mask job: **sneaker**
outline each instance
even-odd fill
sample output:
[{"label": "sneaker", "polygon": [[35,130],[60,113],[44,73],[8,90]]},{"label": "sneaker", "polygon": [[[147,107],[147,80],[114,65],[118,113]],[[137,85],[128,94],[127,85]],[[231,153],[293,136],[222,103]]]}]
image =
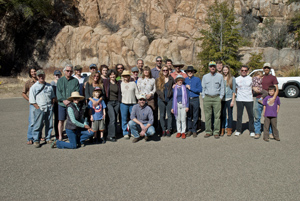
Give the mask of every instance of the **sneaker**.
[{"label": "sneaker", "polygon": [[255,137],[255,133],[253,132],[251,132],[250,135],[250,137]]},{"label": "sneaker", "polygon": [[270,133],[269,136],[270,139],[274,139],[274,137],[272,133]]},{"label": "sneaker", "polygon": [[164,131],[162,131],[161,137],[165,137],[166,136],[166,132]]},{"label": "sneaker", "polygon": [[130,138],[130,136],[128,135],[124,135],[124,139],[129,140]]},{"label": "sneaker", "polygon": [[41,147],[40,142],[34,142],[35,149],[36,148],[40,148]]},{"label": "sneaker", "polygon": [[54,140],[51,145],[50,147],[52,148],[56,148],[56,140]]},{"label": "sneaker", "polygon": [[182,133],[182,139],[186,139],[186,134],[184,133]]},{"label": "sneaker", "polygon": [[237,131],[235,132],[235,136],[239,136],[241,133]]},{"label": "sneaker", "polygon": [[180,138],[181,137],[181,133],[177,133],[176,138]]},{"label": "sneaker", "polygon": [[136,138],[135,137],[132,141],[132,143],[135,143],[139,141],[140,139],[140,137]]},{"label": "sneaker", "polygon": [[261,135],[259,134],[255,134],[254,140],[255,139],[259,139]]},{"label": "sneaker", "polygon": [[169,137],[171,137],[171,134],[169,130],[166,131],[166,136]]}]

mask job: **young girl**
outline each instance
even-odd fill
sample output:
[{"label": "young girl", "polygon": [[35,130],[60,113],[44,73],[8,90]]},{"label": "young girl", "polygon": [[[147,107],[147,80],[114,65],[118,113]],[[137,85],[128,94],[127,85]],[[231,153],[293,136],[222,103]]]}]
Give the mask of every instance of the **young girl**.
[{"label": "young girl", "polygon": [[188,112],[189,108],[189,99],[185,85],[183,85],[184,80],[185,80],[183,76],[182,75],[178,75],[175,80],[176,84],[173,90],[173,103],[171,112],[175,115],[177,128],[177,133],[176,138],[178,138],[182,137],[182,139],[185,139],[186,137],[185,133],[186,129],[186,113]]},{"label": "young girl", "polygon": [[[261,98],[257,101],[262,104],[263,104],[263,99],[268,95],[268,91],[267,91],[263,89],[262,88],[262,83],[263,73],[261,71],[257,71],[254,75],[252,79],[252,85],[253,87],[257,87],[258,91],[262,94]],[[256,95],[258,95],[257,93]]]},{"label": "young girl", "polygon": [[[93,102],[91,101],[89,101],[88,106],[90,109],[90,120],[92,123],[92,129],[96,134],[94,137],[96,138],[96,142],[99,142],[104,144],[105,142],[104,138],[103,137],[103,133],[105,129],[104,121],[106,113],[105,114],[105,110],[106,106],[104,101],[102,99],[97,106],[93,106]],[[93,99],[94,101],[98,101],[102,91],[101,90],[99,87],[95,87],[94,91],[93,92]],[[97,133],[99,130],[100,132],[100,142],[99,140]]]}]

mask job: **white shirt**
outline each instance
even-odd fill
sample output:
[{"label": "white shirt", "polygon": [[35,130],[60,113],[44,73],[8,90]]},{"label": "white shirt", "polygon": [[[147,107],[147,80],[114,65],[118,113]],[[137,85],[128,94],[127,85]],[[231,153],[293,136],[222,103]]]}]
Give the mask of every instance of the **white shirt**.
[{"label": "white shirt", "polygon": [[252,78],[250,76],[246,76],[244,77],[240,76],[236,78],[236,82],[237,96],[236,101],[252,102],[253,101],[252,86]]}]

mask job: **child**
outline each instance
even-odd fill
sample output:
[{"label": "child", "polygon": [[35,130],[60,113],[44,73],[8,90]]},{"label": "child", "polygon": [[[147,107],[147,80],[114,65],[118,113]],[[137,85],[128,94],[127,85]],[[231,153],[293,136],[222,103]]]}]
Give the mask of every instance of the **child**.
[{"label": "child", "polygon": [[252,79],[252,85],[253,87],[257,87],[259,92],[262,94],[261,98],[257,101],[262,104],[263,104],[263,100],[268,94],[268,92],[266,90],[262,89],[262,81],[263,73],[261,71],[257,71],[254,75]]},{"label": "child", "polygon": [[277,127],[277,116],[279,111],[280,105],[280,100],[278,96],[276,98],[273,104],[270,104],[269,101],[273,96],[276,90],[276,87],[274,86],[270,86],[268,89],[269,94],[263,101],[263,105],[264,105],[263,109],[264,117],[265,117],[264,122],[264,133],[263,140],[267,142],[269,141],[269,130],[270,124],[272,125],[273,135],[274,133],[274,138],[276,141],[280,141],[279,137],[279,133]]},{"label": "child", "polygon": [[[92,123],[92,129],[96,134],[94,137],[96,138],[96,142],[99,142],[98,138],[97,131],[100,131],[100,135],[101,141],[100,139],[100,144],[105,143],[105,141],[103,137],[103,133],[105,129],[104,121],[106,113],[105,110],[106,106],[104,101],[102,99],[96,107],[94,107],[92,101],[89,101],[88,106],[90,109],[90,120]],[[93,100],[98,101],[100,96],[101,96],[102,91],[101,90],[99,87],[95,87],[94,91],[93,92]]]},{"label": "child", "polygon": [[175,80],[176,84],[173,90],[173,103],[171,112],[175,115],[177,128],[177,133],[176,138],[178,138],[182,137],[182,139],[185,139],[186,137],[185,133],[186,129],[186,113],[188,112],[189,108],[189,99],[185,85],[183,85],[184,80],[185,80],[183,76],[182,75],[178,75]]}]

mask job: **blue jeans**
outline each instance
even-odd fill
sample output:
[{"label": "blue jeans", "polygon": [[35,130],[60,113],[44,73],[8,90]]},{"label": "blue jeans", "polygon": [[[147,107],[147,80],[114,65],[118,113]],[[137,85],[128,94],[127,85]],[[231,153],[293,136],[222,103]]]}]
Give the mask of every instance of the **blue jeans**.
[{"label": "blue jeans", "polygon": [[227,128],[232,128],[233,122],[233,107],[230,106],[232,99],[231,99],[227,101],[222,101],[222,105],[221,122],[221,126],[222,128],[226,128],[227,117],[226,112],[227,109],[228,119],[228,126]]},{"label": "blue jeans", "polygon": [[45,112],[39,109],[35,109],[35,107],[33,112],[34,116],[33,134],[32,132],[32,134],[34,142],[39,142],[42,134],[42,130],[45,124],[45,133],[46,141],[49,141],[51,138],[51,134],[53,127],[53,110],[48,108],[49,109]]},{"label": "blue jeans", "polygon": [[85,140],[86,140],[93,136],[94,133],[87,130],[83,128],[78,128],[75,130],[66,129],[66,133],[68,137],[70,143],[62,141],[57,141],[56,144],[57,148],[62,149],[76,149],[77,147],[77,136],[80,136],[80,143],[83,144]]},{"label": "blue jeans", "polygon": [[123,132],[123,134],[124,136],[129,134],[127,130],[127,123],[128,113],[129,115],[130,116],[132,109],[134,105],[135,104],[128,104],[120,103],[121,119],[121,125]]},{"label": "blue jeans", "polygon": [[[131,132],[132,135],[133,133],[134,137],[135,138],[136,138],[140,137],[139,132],[141,132],[141,128],[140,125],[139,125],[132,120],[130,120],[129,123],[128,122]],[[155,130],[153,126],[150,126],[147,130],[145,135],[147,136],[151,136],[155,134]],[[144,124],[145,127],[148,124]]]},{"label": "blue jeans", "polygon": [[[258,102],[259,99],[257,98],[255,98],[254,105],[253,114],[254,112],[254,123],[255,133],[257,134],[261,134],[261,116],[263,109],[263,105]],[[270,133],[272,133],[272,128],[270,125],[269,132]]]},{"label": "blue jeans", "polygon": [[31,103],[29,106],[29,111],[28,124],[29,122],[28,126],[27,137],[27,141],[32,140],[33,142],[33,138],[32,134],[33,130],[34,116],[33,112],[35,108]]}]

